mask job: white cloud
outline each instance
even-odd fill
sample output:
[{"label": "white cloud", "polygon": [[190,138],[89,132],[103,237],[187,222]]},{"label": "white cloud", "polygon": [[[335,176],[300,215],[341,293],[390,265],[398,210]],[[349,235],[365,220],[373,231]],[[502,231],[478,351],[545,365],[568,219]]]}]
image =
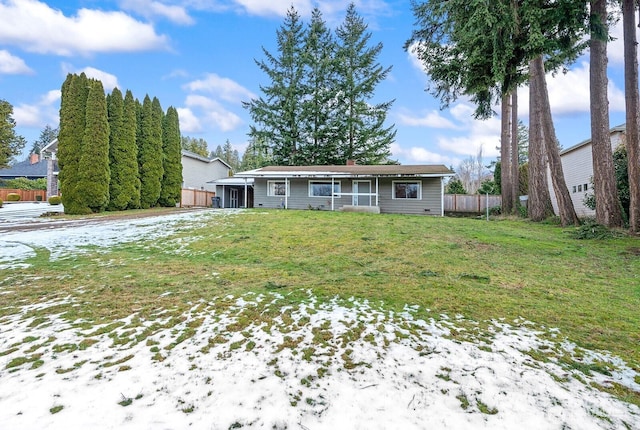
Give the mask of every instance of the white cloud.
[{"label": "white cloud", "polygon": [[[215,128],[217,128],[224,132],[230,131],[235,129],[242,123],[242,119],[236,114],[225,109],[221,104],[214,100],[204,96],[198,95],[188,95],[185,102],[186,107],[192,112],[197,109],[200,115],[198,117],[200,122],[210,123]],[[181,128],[182,126],[182,118],[181,120]]]},{"label": "white cloud", "polygon": [[61,90],[51,90],[41,96],[37,103],[31,104],[22,103],[14,107],[14,118],[18,126],[23,127],[29,127],[42,128],[48,124],[56,127],[59,122],[59,105],[61,94]]},{"label": "white cloud", "polygon": [[20,58],[13,55],[7,50],[0,50],[0,74],[34,74],[33,70],[27,66],[25,62]]},{"label": "white cloud", "polygon": [[192,81],[184,86],[184,88],[194,92],[198,91],[210,93],[223,100],[238,103],[258,97],[256,95],[236,82],[228,78],[221,77],[214,73],[211,73],[206,75],[204,79]]},{"label": "white cloud", "polygon": [[120,0],[120,6],[126,10],[130,10],[147,18],[152,18],[157,16],[165,18],[174,23],[184,25],[190,25],[194,24],[193,18],[189,15],[184,7],[176,5],[169,5],[159,1],[147,0]]},{"label": "white cloud", "polygon": [[202,126],[200,121],[190,108],[176,108],[179,118],[180,128],[181,132],[186,133],[198,133],[202,132]]},{"label": "white cloud", "polygon": [[3,23],[0,27],[0,43],[18,46],[29,52],[46,53],[68,56],[79,54],[84,55],[101,52],[133,52],[158,49],[166,49],[168,42],[166,36],[158,35],[150,24],[140,22],[122,12],[117,11],[113,12],[85,9],[80,9],[75,16],[67,17],[62,12],[36,0],[9,0],[0,4],[0,13]]},{"label": "white cloud", "polygon": [[88,78],[92,78],[101,81],[103,85],[105,92],[109,93],[115,88],[119,86],[117,77],[114,75],[92,67],[84,67],[86,68],[79,70],[75,72],[79,74],[84,72]]},{"label": "white cloud", "polygon": [[398,121],[401,125],[414,126],[420,126],[443,129],[454,129],[456,128],[455,124],[445,117],[438,111],[431,111],[418,116],[413,115],[409,112],[405,110],[397,114]]},{"label": "white cloud", "polygon": [[407,160],[409,164],[433,164],[456,165],[459,163],[459,159],[431,151],[423,147],[413,146],[406,149],[402,147],[399,144],[395,143],[391,145],[392,158],[403,158]]}]

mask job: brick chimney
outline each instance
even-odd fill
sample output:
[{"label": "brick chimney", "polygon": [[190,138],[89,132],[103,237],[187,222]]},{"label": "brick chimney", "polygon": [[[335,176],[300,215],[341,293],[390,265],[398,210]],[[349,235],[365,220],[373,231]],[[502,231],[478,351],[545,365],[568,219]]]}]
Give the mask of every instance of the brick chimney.
[{"label": "brick chimney", "polygon": [[348,166],[352,166],[356,165],[356,161],[352,159],[350,159],[346,161],[346,165]]},{"label": "brick chimney", "polygon": [[40,157],[39,154],[35,153],[32,153],[30,156],[30,164],[35,164],[39,162],[40,161]]}]

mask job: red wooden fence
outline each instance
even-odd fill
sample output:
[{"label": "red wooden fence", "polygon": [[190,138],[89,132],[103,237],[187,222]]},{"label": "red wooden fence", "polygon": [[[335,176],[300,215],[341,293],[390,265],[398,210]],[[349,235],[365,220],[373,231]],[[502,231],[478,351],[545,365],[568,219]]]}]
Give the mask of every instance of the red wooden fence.
[{"label": "red wooden fence", "polygon": [[46,194],[46,190],[32,190],[10,189],[0,188],[0,197],[4,202],[8,201],[7,195],[12,193],[19,194],[21,197],[20,201],[38,201],[36,196],[40,196],[42,202],[47,201]]}]

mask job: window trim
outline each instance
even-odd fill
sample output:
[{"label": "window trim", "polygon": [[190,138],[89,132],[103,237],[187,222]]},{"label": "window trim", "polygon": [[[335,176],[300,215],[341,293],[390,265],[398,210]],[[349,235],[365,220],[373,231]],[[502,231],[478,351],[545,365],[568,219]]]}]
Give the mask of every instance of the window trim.
[{"label": "window trim", "polygon": [[287,186],[287,181],[285,180],[267,180],[267,197],[281,197],[279,198],[285,197],[285,194],[276,194],[272,193],[272,189],[271,184],[282,184],[285,186],[286,192],[286,197],[290,197],[290,186]]},{"label": "window trim", "polygon": [[[326,184],[331,185],[333,182],[334,192],[334,198],[340,198],[342,189],[340,180],[335,181],[327,180],[308,180],[308,198],[331,198],[332,196],[331,194],[327,195],[316,195],[312,194],[312,184]],[[335,192],[335,188],[337,186],[338,190],[339,191]]]},{"label": "window trim", "polygon": [[[392,183],[392,200],[422,200],[422,180],[393,180]],[[406,197],[396,197],[396,184],[418,184],[417,196],[416,198]]]}]

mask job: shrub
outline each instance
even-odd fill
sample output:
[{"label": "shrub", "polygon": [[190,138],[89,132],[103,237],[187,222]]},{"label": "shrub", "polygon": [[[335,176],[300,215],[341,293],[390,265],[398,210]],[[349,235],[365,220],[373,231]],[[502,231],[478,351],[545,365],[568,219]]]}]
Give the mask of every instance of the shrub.
[{"label": "shrub", "polygon": [[620,231],[610,229],[605,226],[598,224],[593,218],[587,218],[581,226],[577,228],[571,233],[574,239],[587,240],[591,239],[598,240],[603,240],[624,237],[624,234]]},{"label": "shrub", "polygon": [[48,201],[50,205],[57,205],[61,204],[61,197],[59,196],[53,196],[49,197]]},{"label": "shrub", "polygon": [[11,201],[13,202],[22,200],[20,194],[14,193],[11,193],[7,194],[7,201]]},{"label": "shrub", "polygon": [[4,200],[0,199],[0,209],[3,205],[3,201]]},{"label": "shrub", "polygon": [[36,195],[35,197],[37,202],[41,202],[43,199],[41,195]]}]

